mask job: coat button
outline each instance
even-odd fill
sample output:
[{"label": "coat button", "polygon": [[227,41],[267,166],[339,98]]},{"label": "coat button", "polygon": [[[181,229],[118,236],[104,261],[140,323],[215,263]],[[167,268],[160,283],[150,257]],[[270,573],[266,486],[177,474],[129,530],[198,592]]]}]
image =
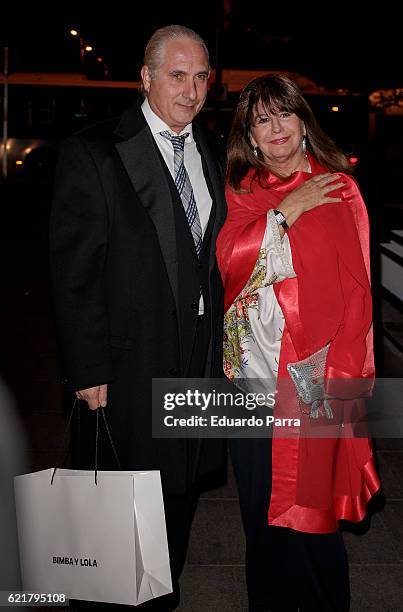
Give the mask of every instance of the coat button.
[{"label": "coat button", "polygon": [[195,301],[191,303],[191,309],[194,310],[198,310],[199,306],[199,303]]},{"label": "coat button", "polygon": [[176,319],[177,319],[177,313],[176,311],[172,311],[172,313],[171,313],[173,318]]},{"label": "coat button", "polygon": [[171,368],[169,371],[170,375],[174,377],[178,376],[179,372],[176,368]]}]

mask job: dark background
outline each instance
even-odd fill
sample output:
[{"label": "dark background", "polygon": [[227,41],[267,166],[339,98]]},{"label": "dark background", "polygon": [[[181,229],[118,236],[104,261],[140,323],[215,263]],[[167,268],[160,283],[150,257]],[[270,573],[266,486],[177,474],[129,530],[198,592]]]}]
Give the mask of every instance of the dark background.
[{"label": "dark background", "polygon": [[[400,20],[395,14],[393,3],[386,5],[365,3],[362,7],[356,2],[325,3],[320,6],[305,2],[297,8],[292,4],[242,0],[205,0],[201,2],[132,2],[95,3],[91,2],[70,2],[63,5],[21,2],[14,8],[3,8],[1,20],[1,40],[10,46],[11,69],[22,71],[74,72],[80,69],[78,43],[67,34],[70,27],[79,29],[84,39],[104,55],[110,69],[110,78],[117,80],[138,80],[145,43],[155,29],[170,23],[179,23],[193,28],[205,38],[211,52],[211,64],[241,69],[295,70],[326,87],[346,87],[362,90],[388,86],[400,87],[402,83],[401,40]],[[217,46],[217,27],[220,31]]]},{"label": "dark background", "polygon": [[[139,81],[145,43],[156,28],[172,23],[187,25],[201,34],[208,44],[212,66],[222,68],[296,71],[327,89],[347,88],[348,96],[312,96],[309,101],[325,130],[342,146],[359,157],[356,175],[365,197],[371,221],[375,343],[378,376],[401,377],[403,349],[402,304],[382,287],[380,257],[390,238],[390,229],[403,229],[403,199],[400,186],[403,163],[403,115],[391,117],[378,112],[370,134],[368,94],[379,88],[403,88],[402,25],[394,4],[344,2],[315,4],[304,2],[296,10],[293,4],[240,0],[158,3],[152,1],[104,2],[35,3],[30,1],[0,7],[0,44],[9,46],[10,71],[31,72],[82,72],[78,43],[67,32],[76,27],[86,42],[105,58],[111,80]],[[15,463],[8,472],[28,472],[60,465],[67,417],[73,398],[61,392],[48,270],[48,226],[54,164],[60,139],[90,122],[103,118],[130,103],[135,91],[81,90],[42,88],[30,92],[10,87],[10,126],[16,126],[15,138],[41,139],[46,146],[34,151],[30,161],[25,161],[20,177],[14,173],[0,183],[0,273],[2,289],[0,307],[0,375],[16,399],[15,416],[19,418],[25,439],[15,446]],[[377,457],[384,490],[370,511],[371,529],[368,533],[368,521],[358,526],[355,533],[344,532],[351,564],[352,598],[351,612],[395,612],[402,607],[401,581],[403,552],[402,522],[403,518],[403,447],[400,439],[376,440]],[[228,485],[202,497],[192,531],[192,538],[183,583],[184,602],[181,610],[235,612],[245,608],[244,551],[235,482],[230,473]],[[2,588],[16,587],[18,571],[15,524],[0,519],[0,528],[10,536],[9,550],[3,547]],[[224,134],[231,121],[235,94],[223,104],[209,98],[207,102],[216,114]],[[0,452],[12,432],[0,406]],[[329,103],[341,102],[341,113],[329,113]],[[1,489],[1,499],[12,499],[8,489]],[[27,121],[28,96],[31,100],[31,122]],[[52,97],[58,102],[55,114],[50,110]]]}]

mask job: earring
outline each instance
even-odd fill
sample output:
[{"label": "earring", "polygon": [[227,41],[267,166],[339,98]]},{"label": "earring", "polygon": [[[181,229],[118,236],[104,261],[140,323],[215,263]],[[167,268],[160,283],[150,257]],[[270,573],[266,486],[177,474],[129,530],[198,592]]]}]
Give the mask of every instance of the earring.
[{"label": "earring", "polygon": [[302,149],[305,154],[307,146],[306,142],[307,138],[306,140],[306,135],[303,135],[302,142]]},{"label": "earring", "polygon": [[253,155],[257,158],[258,158],[259,150],[257,146],[256,145],[253,149]]}]

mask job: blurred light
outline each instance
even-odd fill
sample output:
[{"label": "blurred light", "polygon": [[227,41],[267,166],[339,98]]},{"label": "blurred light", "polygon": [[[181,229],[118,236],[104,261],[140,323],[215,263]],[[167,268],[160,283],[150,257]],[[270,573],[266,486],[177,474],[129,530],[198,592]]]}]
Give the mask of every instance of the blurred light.
[{"label": "blurred light", "polygon": [[19,166],[23,165],[23,161],[21,160],[16,160],[16,162],[15,162],[17,166]]},{"label": "blurred light", "polygon": [[93,51],[93,47],[89,45],[86,45],[85,47],[85,51],[88,52],[89,52]]},{"label": "blurred light", "polygon": [[379,108],[384,109],[389,113],[390,110],[394,114],[393,109],[398,115],[400,110],[403,106],[403,88],[398,88],[394,89],[388,88],[390,89],[381,89],[370,94],[369,99],[372,105]]},{"label": "blurred light", "polygon": [[103,62],[103,58],[102,57],[98,57],[96,58],[99,63]]},{"label": "blurred light", "polygon": [[334,106],[331,106],[331,111],[334,112],[339,112],[340,108],[340,107],[336,105],[332,105]]},{"label": "blurred light", "polygon": [[25,155],[29,155],[31,153],[32,149],[32,147],[28,147],[24,149],[24,151]]},{"label": "blurred light", "polygon": [[356,165],[358,162],[358,157],[354,156],[350,156],[352,157],[349,157],[349,161],[351,165]]},{"label": "blurred light", "polygon": [[68,32],[73,36],[78,36],[78,31],[73,29]]}]

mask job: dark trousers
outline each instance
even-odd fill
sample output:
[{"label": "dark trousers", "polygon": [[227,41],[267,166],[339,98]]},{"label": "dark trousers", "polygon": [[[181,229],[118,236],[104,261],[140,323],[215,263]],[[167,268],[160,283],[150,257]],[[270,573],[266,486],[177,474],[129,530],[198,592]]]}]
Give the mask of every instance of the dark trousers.
[{"label": "dark trousers", "polygon": [[[178,606],[180,598],[179,579],[185,563],[191,526],[199,496],[199,491],[197,483],[197,465],[200,461],[199,444],[198,439],[187,439],[188,451],[188,474],[189,486],[186,496],[174,497],[164,496],[164,501],[170,562],[173,587],[173,593],[137,607],[139,611],[169,612]],[[209,324],[207,316],[200,316],[198,320],[191,360],[187,374],[187,378],[201,378],[204,370],[209,341]]]},{"label": "dark trousers", "polygon": [[241,512],[246,539],[246,577],[250,611],[263,612],[346,612],[349,608],[349,582],[347,558],[341,533],[319,534],[310,534],[267,525],[267,518],[271,491],[272,439],[230,439],[231,457],[238,486]]},{"label": "dark trousers", "polygon": [[173,593],[142,604],[135,609],[144,612],[170,612],[176,609],[179,604],[180,598],[179,579],[185,563],[191,526],[198,499],[198,491],[194,485],[188,495],[175,498],[164,498],[164,502],[171,570]]},{"label": "dark trousers", "polygon": [[[164,504],[169,552],[173,589],[173,593],[142,604],[134,609],[140,612],[170,612],[176,609],[180,601],[179,579],[185,563],[191,526],[199,496],[199,489],[197,481],[197,464],[200,460],[200,455],[198,447],[199,441],[195,439],[188,439],[187,443],[188,447],[188,486],[186,495],[175,497],[164,495]],[[209,341],[209,325],[207,317],[199,317],[197,327],[191,361],[187,375],[190,378],[201,378],[204,370]],[[71,600],[70,605],[75,608],[89,608],[103,610],[114,610],[127,609],[129,606]],[[164,490],[164,481],[162,485]]]}]

